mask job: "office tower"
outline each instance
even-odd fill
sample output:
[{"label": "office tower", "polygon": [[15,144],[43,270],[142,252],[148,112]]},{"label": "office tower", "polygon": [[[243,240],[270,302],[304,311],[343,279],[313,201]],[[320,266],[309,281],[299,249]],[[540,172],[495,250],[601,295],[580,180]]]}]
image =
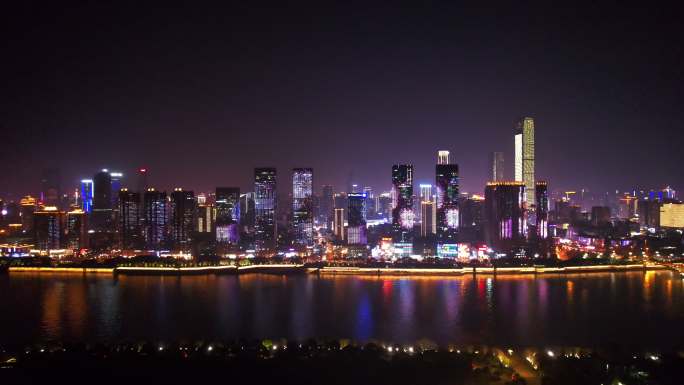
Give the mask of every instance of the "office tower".
[{"label": "office tower", "polygon": [[81,209],[87,213],[91,213],[92,209],[93,201],[93,179],[82,179],[81,182],[81,192],[80,190],[81,198]]},{"label": "office tower", "polygon": [[535,187],[535,200],[536,204],[535,211],[535,216],[537,236],[541,239],[545,239],[548,238],[548,221],[549,205],[548,186],[546,181],[537,181]]},{"label": "office tower", "polygon": [[491,248],[498,252],[507,252],[523,246],[527,233],[527,220],[524,200],[525,190],[525,186],[523,182],[489,182],[486,187],[485,192],[485,216],[487,224],[486,233],[486,238],[487,242]]},{"label": "office tower", "polygon": [[436,189],[437,233],[440,243],[456,243],[456,234],[459,224],[459,209],[458,205],[459,193],[459,174],[458,165],[449,163],[441,163],[450,158],[440,154],[438,158],[438,163],[435,168],[436,172],[436,181],[435,185]]},{"label": "office tower", "polygon": [[123,177],[123,173],[119,172],[110,172],[111,184],[111,196],[112,202],[111,206],[113,210],[118,210],[118,200],[119,194],[118,194],[122,187],[121,181]]},{"label": "office tower", "polygon": [[445,150],[442,150],[438,151],[438,164],[450,164],[450,152]]},{"label": "office tower", "polygon": [[384,192],[376,196],[376,212],[381,216],[385,218],[390,218],[392,214],[392,209],[393,201],[391,192]]},{"label": "office tower", "polygon": [[170,207],[170,238],[173,245],[174,249],[185,252],[190,250],[192,239],[192,232],[195,220],[196,201],[193,191],[187,191],[180,188],[175,188],[171,194]]},{"label": "office tower", "polygon": [[325,229],[331,229],[331,224],[333,221],[334,195],[333,186],[329,185],[323,185],[322,190],[321,197],[319,203],[319,222],[325,225]]},{"label": "office tower", "polygon": [[276,168],[255,168],[254,172],[255,214],[255,247],[257,251],[272,250],[276,248],[277,233],[276,214],[277,205],[276,186]]},{"label": "office tower", "polygon": [[140,193],[130,191],[124,188],[119,191],[119,209],[118,224],[120,247],[123,250],[129,250],[140,249],[143,247],[141,221],[141,204]]},{"label": "office tower", "polygon": [[432,201],[433,197],[432,186],[431,184],[420,184],[420,200],[421,202],[426,201]]},{"label": "office tower", "polygon": [[647,228],[658,228],[660,225],[660,211],[661,201],[655,200],[643,199],[645,200],[639,200],[637,206],[638,217],[640,225]]},{"label": "office tower", "polygon": [[19,213],[20,220],[22,227],[22,231],[26,234],[32,234],[34,227],[34,214],[37,209],[37,200],[29,195],[22,198],[19,203]]},{"label": "office tower", "polygon": [[107,169],[104,169],[93,176],[93,197],[92,220],[93,229],[97,231],[109,231],[111,227],[112,216],[111,177]]},{"label": "office tower", "polygon": [[254,228],[255,224],[255,209],[254,192],[249,192],[240,195],[240,224],[246,231],[250,231]]},{"label": "office tower", "polygon": [[425,237],[436,233],[436,207],[433,201],[427,200],[423,200],[421,203],[421,236]]},{"label": "office tower", "polygon": [[684,228],[684,203],[665,203],[660,206],[660,226],[666,228]]},{"label": "office tower", "polygon": [[83,210],[77,208],[76,210],[72,210],[66,213],[66,237],[65,248],[72,250],[88,249],[87,213]]},{"label": "office tower", "polygon": [[334,218],[333,231],[335,236],[341,241],[345,241],[345,229],[344,225],[345,221],[345,208],[334,208]]},{"label": "office tower", "polygon": [[519,120],[517,124],[515,138],[515,181],[522,182],[525,184],[525,199],[528,208],[532,208],[535,203],[535,170],[535,161],[534,120],[530,117],[524,117]]},{"label": "office tower", "polygon": [[[591,217],[592,225],[597,226],[604,226],[610,223],[611,217],[611,212],[610,207],[606,206],[593,206],[591,209]],[[659,215],[659,208],[660,207],[656,206],[658,210],[658,217]]]},{"label": "office tower", "polygon": [[504,181],[504,152],[491,152],[490,155],[490,163],[489,161],[491,175],[490,178],[491,181]]},{"label": "office tower", "polygon": [[347,243],[350,245],[367,245],[366,222],[366,194],[362,193],[347,193],[348,200],[347,221]]},{"label": "office tower", "polygon": [[197,224],[196,231],[200,233],[210,233],[214,232],[215,214],[215,207],[210,204],[205,203],[203,204],[198,204],[197,209],[196,222]]},{"label": "office tower", "polygon": [[295,242],[300,245],[307,246],[312,246],[314,241],[313,224],[313,168],[294,168],[292,174],[292,198],[292,217]]},{"label": "office tower", "polygon": [[167,193],[158,191],[153,188],[148,188],[143,197],[144,205],[144,233],[146,248],[152,250],[159,250],[167,247],[168,235],[168,210]]},{"label": "office tower", "polygon": [[34,224],[35,247],[40,250],[46,251],[60,249],[62,248],[62,234],[64,230],[64,213],[60,211],[54,206],[47,206],[40,210],[33,212]]},{"label": "office tower", "polygon": [[415,219],[413,208],[413,165],[403,164],[399,164],[392,167],[392,189],[393,199],[392,222],[395,235],[395,241],[402,242],[406,242],[410,241],[410,233],[414,225]]},{"label": "office tower", "polygon": [[40,199],[44,206],[53,206],[58,207],[61,202],[61,177],[59,169],[53,168],[48,168],[43,170],[41,177],[41,188]]},{"label": "office tower", "polygon": [[215,209],[216,207],[216,218],[215,222],[216,242],[223,245],[235,245],[239,242],[240,228],[240,189],[237,187],[218,187],[216,190]]}]

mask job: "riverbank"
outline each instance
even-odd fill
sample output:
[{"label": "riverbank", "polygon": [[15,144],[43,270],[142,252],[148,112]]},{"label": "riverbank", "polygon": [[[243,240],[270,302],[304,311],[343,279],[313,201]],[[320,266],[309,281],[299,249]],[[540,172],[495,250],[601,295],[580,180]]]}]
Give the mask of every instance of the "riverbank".
[{"label": "riverbank", "polygon": [[668,270],[667,266],[651,264],[611,265],[552,267],[503,267],[499,268],[489,267],[437,268],[375,268],[353,267],[333,267],[311,268],[304,265],[282,264],[267,265],[229,266],[171,267],[138,267],[92,268],[54,267],[9,267],[8,273],[70,273],[93,274],[132,275],[190,275],[219,274],[244,274],[255,273],[285,275],[290,274],[348,275],[379,276],[440,276],[489,275],[534,275],[557,274],[579,274],[636,271]]}]

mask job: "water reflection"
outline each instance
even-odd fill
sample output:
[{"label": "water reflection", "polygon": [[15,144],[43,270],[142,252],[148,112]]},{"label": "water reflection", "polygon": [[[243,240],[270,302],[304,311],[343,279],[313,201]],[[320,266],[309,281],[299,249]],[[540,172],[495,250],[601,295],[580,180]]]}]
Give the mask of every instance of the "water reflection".
[{"label": "water reflection", "polygon": [[122,276],[115,280],[107,276],[13,274],[0,278],[0,299],[11,312],[0,318],[0,328],[17,331],[0,336],[0,342],[31,342],[47,340],[85,340],[150,339],[154,340],[251,338],[280,337],[303,339],[311,336],[349,338],[365,341],[371,339],[411,342],[424,338],[441,343],[482,343],[514,345],[552,344],[561,345],[586,345],[620,343],[668,346],[684,340],[680,326],[684,320],[684,283],[668,272],[618,273],[541,276],[382,277],[372,276],[277,276],[270,275],[157,277]]}]

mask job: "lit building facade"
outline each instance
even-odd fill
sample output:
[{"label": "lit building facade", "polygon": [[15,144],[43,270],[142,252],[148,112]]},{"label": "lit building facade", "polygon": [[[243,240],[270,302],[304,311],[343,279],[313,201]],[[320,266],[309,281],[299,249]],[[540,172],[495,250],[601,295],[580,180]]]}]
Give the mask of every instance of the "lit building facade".
[{"label": "lit building facade", "polygon": [[[455,243],[459,224],[459,209],[458,205],[459,193],[459,174],[458,165],[450,163],[439,163],[444,159],[440,155],[436,167],[436,214],[437,232],[440,243]],[[446,157],[447,161],[450,158]]]},{"label": "lit building facade", "polygon": [[313,224],[313,168],[294,168],[292,172],[292,182],[293,186],[292,205],[293,225],[295,240],[297,244],[305,246],[312,246],[314,241]]},{"label": "lit building facade", "polygon": [[130,250],[141,249],[143,246],[142,240],[141,215],[141,204],[140,193],[130,191],[124,188],[119,191],[119,207],[118,226],[120,246],[121,250]]},{"label": "lit building facade", "polygon": [[274,250],[276,247],[277,234],[276,211],[277,207],[276,182],[277,173],[275,168],[255,168],[254,174],[255,214],[255,247],[257,251]]},{"label": "lit building facade", "polygon": [[333,197],[334,195],[333,186],[329,185],[322,186],[321,195],[319,202],[319,210],[318,217],[319,223],[323,224],[326,229],[331,229],[331,225],[333,221],[334,198]]},{"label": "lit building facade", "polygon": [[177,187],[171,194],[170,207],[170,236],[174,249],[182,251],[189,251],[191,247],[193,226],[195,222],[196,203],[193,191],[187,191]]},{"label": "lit building facade", "polygon": [[490,171],[490,181],[503,181],[505,177],[504,176],[504,152],[491,152],[489,161]]},{"label": "lit building facade", "polygon": [[514,154],[515,152],[515,181],[523,182],[525,186],[525,199],[528,208],[532,208],[535,203],[535,170],[535,145],[534,132],[535,130],[533,117],[523,117],[518,122],[516,128]]},{"label": "lit building facade", "polygon": [[334,208],[334,212],[333,231],[338,240],[343,241],[345,240],[345,209],[343,208]]},{"label": "lit building facade", "polygon": [[64,212],[59,211],[56,206],[47,206],[42,209],[33,213],[34,223],[35,246],[38,250],[45,251],[61,249],[62,248],[64,228]]},{"label": "lit building facade", "polygon": [[76,210],[72,210],[66,213],[66,235],[65,248],[75,251],[88,248],[87,214],[81,208]]},{"label": "lit building facade", "polygon": [[410,241],[410,237],[415,221],[415,214],[413,208],[413,165],[405,164],[393,165],[392,172],[392,195],[393,200],[392,209],[392,224],[395,237],[395,241],[405,242]]},{"label": "lit building facade", "polygon": [[421,236],[425,237],[436,233],[436,207],[433,201],[429,201],[423,200],[421,203]]},{"label": "lit building facade", "polygon": [[93,179],[81,179],[80,197],[81,201],[81,208],[84,212],[88,213],[92,213],[93,199]]},{"label": "lit building facade", "polygon": [[535,213],[536,229],[537,235],[540,239],[544,239],[548,238],[549,205],[548,184],[544,181],[537,181],[535,187],[535,200],[536,204],[535,209]]},{"label": "lit building facade", "polygon": [[146,248],[152,250],[160,250],[168,246],[168,208],[167,193],[158,191],[150,187],[144,194],[144,232]]},{"label": "lit building facade", "polygon": [[684,228],[684,203],[665,203],[660,206],[660,226],[667,228]]},{"label": "lit building facade", "polygon": [[[215,228],[216,240],[217,244],[222,245],[234,245],[239,242],[240,230],[240,189],[237,187],[216,187],[215,207],[216,211],[214,230]],[[206,212],[202,222],[209,225],[209,220],[206,216]]]},{"label": "lit building facade", "polygon": [[366,210],[366,194],[362,193],[350,193],[346,195],[348,199],[347,222],[347,243],[350,245],[367,245]]},{"label": "lit building facade", "polygon": [[486,234],[486,240],[490,247],[498,252],[508,252],[512,250],[523,246],[527,235],[527,222],[524,198],[525,198],[525,186],[523,182],[489,182],[486,187],[485,192],[485,219],[487,223]]}]

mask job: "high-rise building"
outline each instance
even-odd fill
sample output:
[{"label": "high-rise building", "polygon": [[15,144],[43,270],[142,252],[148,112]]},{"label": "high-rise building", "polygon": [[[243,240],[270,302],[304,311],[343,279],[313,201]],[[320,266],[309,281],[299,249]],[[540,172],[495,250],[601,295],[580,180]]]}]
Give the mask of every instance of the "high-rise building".
[{"label": "high-rise building", "polygon": [[61,200],[61,175],[59,169],[55,168],[48,168],[43,170],[41,178],[41,194],[40,199],[43,205],[59,207]]},{"label": "high-rise building", "polygon": [[66,237],[65,248],[72,250],[79,250],[88,248],[87,214],[82,209],[75,209],[77,210],[72,210],[66,213]]},{"label": "high-rise building", "polygon": [[111,184],[111,196],[112,202],[111,206],[113,210],[118,210],[118,202],[119,192],[122,188],[121,181],[123,177],[123,173],[119,172],[110,172]]},{"label": "high-rise building", "polygon": [[504,152],[491,152],[490,155],[489,166],[490,164],[490,181],[504,181]]},{"label": "high-rise building", "polygon": [[22,231],[26,234],[32,234],[33,232],[35,222],[34,219],[34,214],[37,209],[37,199],[29,195],[22,198],[19,203],[19,213],[20,220],[22,227]]},{"label": "high-rise building", "polygon": [[253,192],[249,192],[240,195],[240,225],[247,231],[253,231],[255,224],[255,196]]},{"label": "high-rise building", "polygon": [[276,168],[255,168],[254,172],[255,214],[255,247],[257,251],[272,250],[276,248],[277,233],[276,212],[277,206],[276,183]]},{"label": "high-rise building", "polygon": [[459,172],[457,164],[445,163],[441,163],[445,158],[439,155],[436,167],[436,209],[437,215],[436,219],[437,225],[437,233],[440,243],[455,243],[459,224],[459,209],[458,205],[459,193]]},{"label": "high-rise building", "polygon": [[545,239],[548,238],[549,203],[548,186],[547,182],[543,181],[537,181],[535,188],[535,198],[536,204],[535,211],[537,236],[541,239]]},{"label": "high-rise building", "polygon": [[81,197],[81,209],[87,213],[91,213],[93,204],[93,179],[82,179],[81,182],[81,189],[80,193]]},{"label": "high-rise building", "polygon": [[335,208],[334,211],[333,231],[338,240],[345,241],[345,229],[344,225],[345,221],[345,208]]},{"label": "high-rise building", "polygon": [[525,199],[528,208],[532,208],[535,203],[535,170],[535,151],[534,128],[534,120],[530,117],[524,117],[519,120],[517,124],[515,138],[515,181],[523,182],[525,185]]},{"label": "high-rise building", "polygon": [[293,190],[292,194],[292,215],[295,243],[305,246],[313,246],[313,234],[313,168],[294,168],[292,175]]},{"label": "high-rise building", "polygon": [[393,198],[392,223],[395,237],[397,242],[406,242],[410,241],[410,235],[415,222],[415,214],[413,210],[413,165],[405,164],[397,164],[392,166],[392,192]]},{"label": "high-rise building", "polygon": [[421,236],[425,237],[436,233],[436,207],[433,201],[429,200],[422,200],[421,203]]},{"label": "high-rise building", "polygon": [[660,225],[660,211],[661,201],[648,199],[638,200],[637,207],[638,217],[640,225],[647,228],[658,228]]},{"label": "high-rise building", "polygon": [[684,203],[665,203],[660,206],[660,226],[667,228],[684,228]]},{"label": "high-rise building", "polygon": [[591,217],[592,225],[597,226],[603,226],[609,224],[611,219],[611,212],[610,207],[606,206],[593,206],[591,209]]},{"label": "high-rise building", "polygon": [[450,164],[450,152],[446,150],[442,150],[438,151],[438,164]]},{"label": "high-rise building", "polygon": [[47,206],[40,210],[33,212],[34,224],[35,247],[40,250],[45,251],[61,249],[63,243],[64,221],[64,212],[60,211],[54,206]]},{"label": "high-rise building", "polygon": [[120,247],[123,250],[132,250],[143,248],[141,221],[141,204],[140,193],[130,191],[124,188],[119,191],[119,209],[118,224]]},{"label": "high-rise building", "polygon": [[144,195],[144,232],[146,248],[152,250],[160,250],[168,246],[168,210],[167,193],[158,191],[153,188],[148,188]]},{"label": "high-rise building", "polygon": [[509,182],[501,181],[499,182],[489,182],[486,187],[485,192],[485,216],[487,224],[486,235],[486,239],[491,248],[498,252],[507,252],[523,246],[527,235],[527,220],[524,200],[525,192],[525,185],[521,182]]},{"label": "high-rise building", "polygon": [[196,203],[193,191],[187,191],[180,188],[175,188],[171,194],[170,207],[170,238],[175,250],[185,251],[189,251],[191,247],[192,237],[192,232],[195,220]]},{"label": "high-rise building", "polygon": [[109,172],[106,168],[94,175],[93,182],[93,196],[92,223],[92,227],[98,231],[110,231],[112,218],[111,177]]},{"label": "high-rise building", "polygon": [[432,186],[431,184],[421,184],[419,185],[420,189],[420,200],[421,202],[426,201],[432,201],[433,197]]},{"label": "high-rise building", "polygon": [[348,200],[347,221],[347,243],[351,245],[367,245],[366,222],[366,194],[362,193],[347,193]]},{"label": "high-rise building", "polygon": [[376,212],[379,215],[384,218],[390,218],[392,214],[393,204],[392,192],[384,192],[378,195],[377,195],[375,200]]},{"label": "high-rise building", "polygon": [[200,233],[210,233],[214,232],[215,214],[215,208],[213,205],[206,203],[202,204],[198,204],[197,209],[196,223],[197,223],[196,231]]},{"label": "high-rise building", "polygon": [[216,218],[215,222],[216,242],[221,245],[229,244],[234,245],[239,242],[240,228],[240,189],[237,187],[218,187],[216,190]]},{"label": "high-rise building", "polygon": [[138,169],[137,176],[137,191],[141,196],[141,200],[143,194],[144,196],[144,192],[147,191],[148,187],[148,169],[144,167],[142,167]]},{"label": "high-rise building", "polygon": [[319,212],[318,214],[319,222],[324,225],[326,229],[331,229],[331,225],[333,221],[334,198],[333,197],[334,195],[333,186],[329,185],[323,185],[322,188],[321,197],[319,201]]}]

